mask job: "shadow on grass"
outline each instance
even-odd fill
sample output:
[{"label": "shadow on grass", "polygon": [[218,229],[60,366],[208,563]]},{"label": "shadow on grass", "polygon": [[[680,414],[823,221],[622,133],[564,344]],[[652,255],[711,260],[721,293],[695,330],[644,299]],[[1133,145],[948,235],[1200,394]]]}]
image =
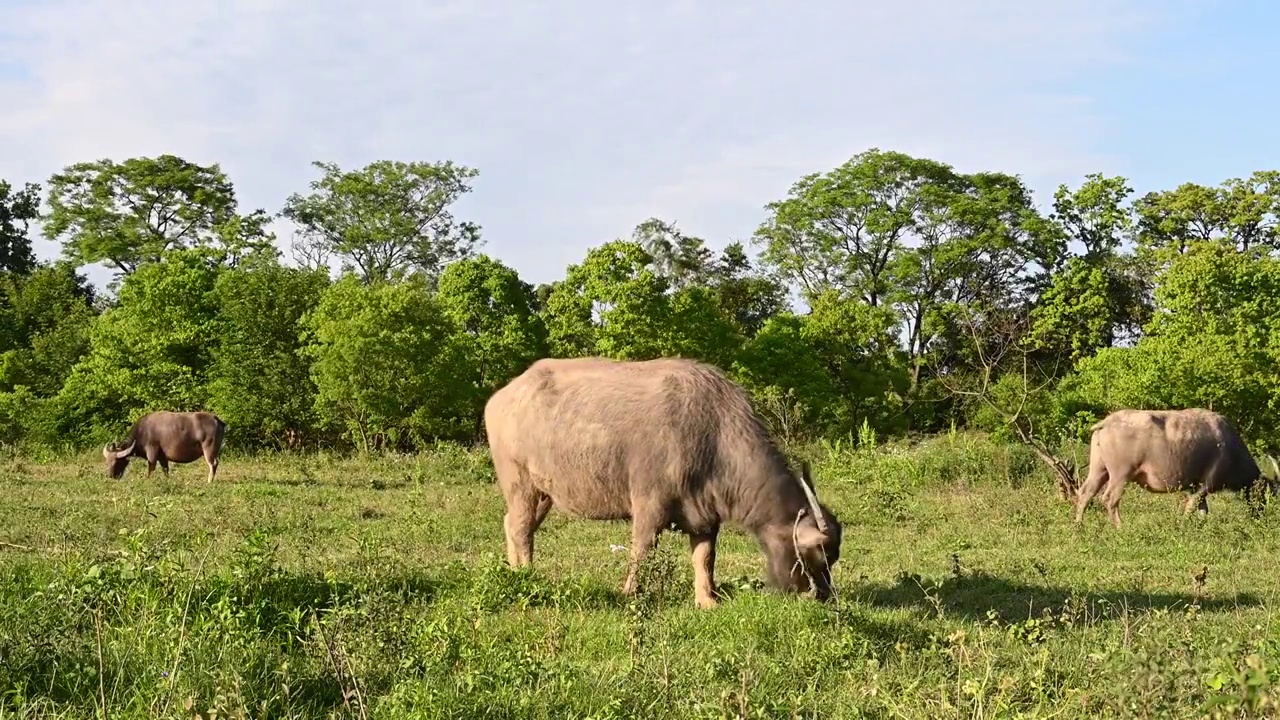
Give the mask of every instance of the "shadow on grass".
[{"label": "shadow on grass", "polygon": [[910,608],[931,612],[941,609],[945,614],[973,620],[985,619],[994,611],[1004,622],[1039,616],[1046,609],[1056,612],[1070,607],[1084,611],[1092,619],[1110,619],[1127,612],[1151,610],[1182,610],[1194,604],[1203,612],[1222,612],[1263,605],[1262,600],[1250,592],[1222,596],[1162,591],[1096,591],[1085,589],[1029,584],[981,572],[974,572],[934,583],[912,575],[900,575],[894,585],[866,584],[845,591],[860,601],[881,607]]}]

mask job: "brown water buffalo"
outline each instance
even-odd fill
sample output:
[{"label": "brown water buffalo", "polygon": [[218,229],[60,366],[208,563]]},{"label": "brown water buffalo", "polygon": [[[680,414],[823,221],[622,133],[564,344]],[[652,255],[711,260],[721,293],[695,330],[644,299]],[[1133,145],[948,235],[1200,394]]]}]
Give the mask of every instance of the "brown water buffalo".
[{"label": "brown water buffalo", "polygon": [[1161,493],[1184,491],[1191,493],[1184,506],[1184,514],[1196,507],[1202,515],[1208,512],[1207,495],[1221,490],[1240,491],[1265,490],[1265,484],[1259,484],[1260,469],[1237,432],[1222,415],[1205,409],[1193,409],[1152,411],[1127,409],[1114,412],[1093,426],[1090,448],[1089,475],[1077,492],[1075,521],[1079,523],[1090,500],[1100,491],[1111,522],[1116,527],[1120,526],[1119,505],[1126,483],[1131,480],[1150,492]]},{"label": "brown water buffalo", "polygon": [[131,457],[145,458],[148,464],[147,477],[150,478],[157,463],[168,476],[169,462],[187,463],[203,457],[209,467],[207,481],[212,482],[217,472],[218,460],[225,438],[226,424],[214,414],[206,412],[178,412],[160,411],[143,416],[131,428],[124,442],[105,446],[103,452],[107,473],[113,479],[121,479]]},{"label": "brown water buffalo", "polygon": [[839,558],[842,528],[834,514],[817,500],[807,464],[795,475],[742,388],[711,366],[676,358],[626,362],[599,358],[541,359],[492,395],[483,415],[497,477],[507,507],[504,522],[508,560],[514,567],[532,563],[534,534],[552,505],[575,517],[600,520],[631,520],[632,540],[629,569],[621,591],[629,595],[636,591],[638,567],[668,526],[689,536],[694,573],[695,604],[703,608],[715,607],[714,564],[716,541],[722,522],[739,524],[755,535],[767,559],[767,576],[774,587],[787,592],[813,592],[821,600],[831,597],[831,568]]}]

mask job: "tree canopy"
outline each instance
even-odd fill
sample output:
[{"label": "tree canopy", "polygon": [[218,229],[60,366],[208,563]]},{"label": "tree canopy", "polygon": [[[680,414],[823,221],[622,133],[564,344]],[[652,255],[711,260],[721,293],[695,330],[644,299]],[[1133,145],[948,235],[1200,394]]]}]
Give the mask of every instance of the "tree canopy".
[{"label": "tree canopy", "polygon": [[[1089,174],[1039,204],[1018,175],[998,171],[962,172],[941,161],[875,148],[796,180],[784,197],[763,202],[757,228],[747,243],[704,238],[666,218],[650,217],[594,243],[562,276],[531,283],[502,259],[481,253],[480,227],[454,209],[480,171],[448,161],[375,161],[354,170],[316,161],[319,176],[273,211],[242,212],[231,178],[217,164],[203,165],[172,155],[80,162],[54,172],[45,185],[0,183],[0,442],[79,446],[112,438],[140,413],[160,409],[211,409],[228,419],[236,442],[249,446],[333,446],[410,449],[442,439],[482,439],[483,406],[489,394],[541,357],[694,358],[722,367],[750,391],[764,415],[788,437],[842,437],[870,430],[883,436],[928,433],[956,426],[1020,429],[1060,440],[1117,407],[1211,407],[1230,415],[1257,448],[1280,447],[1280,294],[1280,171],[1261,170],[1211,186],[1192,183],[1137,193],[1125,177]],[[116,270],[119,282],[100,298],[80,272],[100,262]],[[283,259],[267,226],[275,218],[295,226],[292,263]],[[36,260],[29,235],[34,225],[63,248],[58,260]],[[1015,400],[1025,413],[992,414]]]}]

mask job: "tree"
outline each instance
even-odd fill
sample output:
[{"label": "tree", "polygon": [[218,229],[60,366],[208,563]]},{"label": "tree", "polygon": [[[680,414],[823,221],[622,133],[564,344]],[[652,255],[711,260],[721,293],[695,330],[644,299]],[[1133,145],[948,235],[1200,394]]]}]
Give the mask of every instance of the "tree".
[{"label": "tree", "polygon": [[1185,183],[1172,190],[1148,193],[1134,205],[1138,216],[1139,238],[1143,249],[1164,254],[1185,252],[1194,241],[1218,240],[1243,251],[1258,246],[1273,250],[1280,248],[1280,171],[1258,171],[1247,179],[1230,179],[1218,187],[1209,187],[1193,183]]},{"label": "tree", "polygon": [[301,231],[300,246],[312,256],[336,255],[353,265],[366,282],[389,280],[415,268],[433,282],[447,263],[472,255],[480,243],[479,226],[469,222],[456,222],[448,207],[471,189],[469,182],[479,171],[452,163],[376,161],[357,170],[343,171],[335,163],[313,162],[323,176],[310,184],[311,193],[290,195],[280,215],[298,225]]},{"label": "tree", "polygon": [[[1125,248],[1138,229],[1134,208],[1125,204],[1132,192],[1125,178],[1092,174],[1074,191],[1062,184],[1056,192],[1051,220],[1057,225],[1065,239],[1081,244],[1083,252],[1055,271],[1038,302],[1032,331],[1043,360],[1065,370],[1075,361],[1094,351],[1137,335],[1151,312],[1151,276],[1154,270],[1147,257],[1127,253]],[[1087,307],[1092,314],[1087,319],[1075,313]],[[1093,326],[1088,330],[1082,329],[1085,324]]]},{"label": "tree", "polygon": [[786,308],[786,290],[776,279],[756,272],[740,243],[733,243],[726,247],[718,258],[707,246],[703,239],[685,234],[674,223],[650,217],[634,229],[632,239],[649,254],[654,271],[677,295],[697,287],[709,288],[722,315],[735,324],[739,334],[750,335],[758,331],[765,320]]},{"label": "tree", "polygon": [[555,285],[546,302],[545,321],[552,353],[559,357],[601,355],[619,359],[648,359],[662,356],[669,346],[670,306],[666,293],[669,287],[667,280],[655,272],[651,255],[634,241],[615,240],[590,250],[583,262],[569,267],[565,279]]},{"label": "tree", "polygon": [[971,423],[980,423],[1009,434],[1029,449],[1054,473],[1059,499],[1073,500],[1078,485],[1075,460],[1061,458],[1054,449],[1066,428],[1059,402],[1050,393],[1050,381],[1040,382],[1033,375],[1032,362],[1025,343],[1019,341],[1026,336],[1025,318],[1017,317],[993,318],[981,318],[974,312],[959,312],[952,318],[970,340],[972,352],[976,359],[973,377],[957,376],[944,372],[935,373],[935,378],[954,396],[971,401]]},{"label": "tree", "polygon": [[35,270],[36,262],[28,234],[30,222],[39,218],[40,188],[38,184],[28,183],[21,189],[16,191],[7,181],[0,180],[0,273],[7,272],[25,275]]},{"label": "tree", "polygon": [[893,335],[898,320],[890,308],[872,306],[855,297],[828,290],[813,299],[810,313],[803,318],[800,335],[802,342],[810,347],[827,372],[839,400],[830,403],[833,412],[829,420],[838,432],[853,432],[864,419],[880,431],[894,430],[910,383],[905,360]]},{"label": "tree", "polygon": [[234,188],[218,164],[201,166],[170,154],[152,158],[133,158],[118,164],[108,159],[74,164],[51,177],[49,184],[50,211],[43,228],[45,238],[62,241],[64,256],[80,265],[107,262],[125,276],[135,271],[141,264],[158,261],[167,250],[195,247],[221,247],[231,260],[270,244],[271,239],[264,230],[269,218],[261,209],[246,216],[238,215]]},{"label": "tree", "polygon": [[1048,351],[1049,357],[1060,358],[1068,368],[1083,358],[1091,356],[1101,349],[1111,345],[1117,323],[1110,300],[1110,283],[1104,270],[1079,258],[1072,258],[1065,269],[1054,276],[1053,283],[1032,310],[1032,327],[1028,340],[1036,350]]},{"label": "tree", "polygon": [[89,329],[89,350],[74,367],[57,397],[58,432],[64,436],[101,441],[112,437],[143,412],[165,409],[179,411],[204,410],[208,404],[208,375],[219,339],[218,306],[214,290],[220,274],[227,271],[218,253],[199,248],[170,249],[161,260],[139,266],[137,270],[123,278],[116,305],[95,318]]},{"label": "tree", "polygon": [[467,356],[453,325],[421,281],[367,284],[350,273],[325,289],[317,306],[301,319],[305,355],[312,363],[311,374],[317,389],[315,408],[323,425],[343,430],[362,450],[412,447],[439,437],[462,437],[472,429],[468,415],[466,371]]},{"label": "tree", "polygon": [[968,350],[968,338],[960,335],[951,319],[957,312],[973,313],[989,318],[1020,312],[1061,255],[1061,238],[1033,207],[1031,193],[1019,178],[997,173],[980,173],[972,175],[953,175],[918,189],[915,216],[911,230],[915,245],[900,249],[890,267],[894,288],[890,298],[905,320],[907,332],[907,349],[912,361],[911,382],[913,391],[918,387],[926,353],[940,353],[943,366],[972,365],[977,361]]},{"label": "tree", "polygon": [[39,397],[47,397],[57,393],[71,369],[88,348],[87,329],[96,313],[93,307],[94,293],[87,280],[66,262],[39,266],[27,276],[12,273],[0,274],[0,326],[5,330],[0,335],[0,392],[10,392],[20,386],[28,388]]},{"label": "tree", "polygon": [[460,260],[447,267],[439,279],[437,297],[442,312],[456,327],[462,338],[467,357],[466,370],[471,391],[468,398],[476,436],[480,434],[484,404],[492,393],[546,353],[546,330],[535,309],[536,301],[533,288],[520,279],[516,271],[496,260],[482,254],[476,257]]},{"label": "tree", "polygon": [[23,442],[54,444],[61,439],[56,432],[58,407],[48,400],[59,392],[71,371],[89,348],[88,330],[95,316],[93,288],[67,262],[39,265],[27,275],[0,271],[0,442],[12,443]]},{"label": "tree", "polygon": [[301,352],[298,323],[305,313],[313,309],[330,280],[327,271],[285,267],[275,257],[263,256],[220,274],[212,292],[217,306],[218,344],[213,350],[209,376],[209,406],[225,420],[237,445],[298,445],[315,424],[316,389],[310,375],[310,362]]},{"label": "tree", "polygon": [[831,431],[844,413],[839,410],[840,398],[832,378],[815,348],[803,336],[805,318],[789,312],[770,317],[752,338],[746,342],[732,366],[732,374],[752,394],[761,410],[779,432],[785,435],[814,435]]},{"label": "tree", "polygon": [[706,247],[703,239],[687,235],[680,231],[674,222],[669,222],[654,218],[649,218],[634,229],[632,239],[643,247],[650,254],[656,272],[669,281],[672,288],[679,289],[704,282],[709,271],[713,255]]},{"label": "tree", "polygon": [[1109,348],[1081,362],[1076,374],[1063,379],[1060,392],[1064,401],[1072,410],[1100,415],[1121,407],[1166,408],[1207,407],[1228,416],[1243,434],[1270,452],[1275,450],[1280,423],[1275,419],[1280,400],[1280,286],[1280,261],[1256,245],[1245,252],[1215,239],[1189,242],[1183,253],[1175,255],[1157,279],[1155,295],[1156,309],[1139,342],[1132,348]]},{"label": "tree", "polygon": [[714,288],[691,286],[677,291],[667,297],[668,312],[670,326],[662,354],[695,359],[715,365],[723,369],[730,368],[746,340],[733,320],[724,313]]},{"label": "tree", "polygon": [[858,298],[869,307],[893,307],[905,325],[905,342],[912,359],[912,393],[919,387],[923,358],[941,340],[939,349],[953,364],[973,361],[962,356],[964,345],[945,318],[961,306],[991,314],[1006,314],[1028,301],[1063,255],[1060,233],[1035,210],[1030,192],[1018,177],[999,173],[960,174],[944,163],[875,149],[860,154],[828,173],[808,175],[790,189],[787,199],[769,204],[770,217],[756,230],[755,241],[763,246],[762,258],[786,279],[798,282],[810,299],[829,291]]},{"label": "tree", "polygon": [[1104,264],[1106,260],[1116,254],[1134,226],[1133,211],[1123,205],[1133,191],[1124,177],[1109,177],[1096,173],[1087,175],[1084,183],[1073,192],[1064,184],[1059,186],[1054,197],[1054,208],[1051,218],[1060,225],[1067,236],[1083,245],[1085,262],[1094,265]]},{"label": "tree", "polygon": [[758,272],[752,265],[741,243],[730,243],[712,266],[710,272],[710,285],[714,291],[721,311],[736,324],[738,331],[746,337],[751,337],[758,333],[768,319],[788,310],[786,287],[774,277]]},{"label": "tree", "polygon": [[890,266],[894,256],[915,227],[923,188],[955,183],[956,177],[950,166],[935,161],[914,158],[903,153],[872,149],[860,154],[826,174],[809,174],[792,186],[786,199],[768,204],[769,216],[755,233],[755,241],[764,247],[762,258],[779,271],[786,280],[798,282],[809,296],[828,290],[857,293],[869,306],[880,306],[891,292]]}]

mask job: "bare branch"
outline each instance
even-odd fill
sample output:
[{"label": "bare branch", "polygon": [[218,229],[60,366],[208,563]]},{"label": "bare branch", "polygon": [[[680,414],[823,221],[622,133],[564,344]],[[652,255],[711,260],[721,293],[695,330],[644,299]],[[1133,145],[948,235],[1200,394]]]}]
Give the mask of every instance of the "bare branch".
[{"label": "bare branch", "polygon": [[[988,333],[980,333],[977,322],[967,313],[957,317],[957,321],[967,330],[980,366],[978,389],[967,389],[951,381],[945,373],[935,373],[940,383],[953,395],[974,398],[999,415],[1021,443],[1031,449],[1033,453],[1053,471],[1056,477],[1059,497],[1064,500],[1074,499],[1078,485],[1074,461],[1059,458],[1045,442],[1036,436],[1034,424],[1028,413],[1028,407],[1033,393],[1038,393],[1048,386],[1048,381],[1031,389],[1029,380],[1030,366],[1028,354],[1018,341],[1022,336],[1022,322],[1017,318],[1006,318],[1006,322],[999,324],[992,323]],[[993,379],[1000,369],[1007,366],[1006,359],[1014,351],[1020,352],[1022,390],[1014,406],[1006,406],[997,399],[992,391]],[[983,338],[995,337],[997,341],[995,348],[989,353]]]}]

